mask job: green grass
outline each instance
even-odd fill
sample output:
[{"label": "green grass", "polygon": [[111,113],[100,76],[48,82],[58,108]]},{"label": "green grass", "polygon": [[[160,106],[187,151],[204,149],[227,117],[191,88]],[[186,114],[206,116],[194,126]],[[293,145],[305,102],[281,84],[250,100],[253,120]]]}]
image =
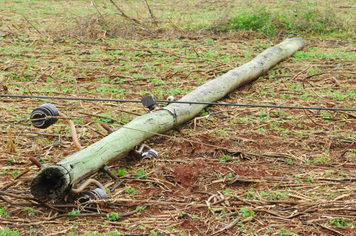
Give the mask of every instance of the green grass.
[{"label": "green grass", "polygon": [[[131,20],[121,17],[118,11],[110,1],[100,0],[95,1],[95,7],[86,1],[68,1],[56,3],[49,1],[30,1],[19,1],[15,4],[4,4],[3,12],[10,20],[14,34],[22,38],[24,34],[40,34],[41,38],[45,38],[50,35],[54,38],[70,38],[78,40],[89,40],[98,42],[104,39],[131,36],[142,29],[151,32],[153,36],[160,32],[167,32],[174,31],[184,33],[191,31],[196,32],[201,30],[222,31],[234,31],[249,30],[259,32],[268,37],[274,37],[280,35],[300,35],[329,36],[346,38],[355,36],[356,23],[352,8],[344,8],[342,3],[318,0],[314,1],[309,0],[293,1],[278,0],[268,1],[259,0],[247,1],[243,0],[238,2],[231,0],[211,3],[207,2],[183,1],[179,2],[158,0],[159,1],[149,1],[150,7],[157,21],[153,24],[151,16],[144,1],[135,1],[119,4],[122,11],[130,17],[141,21],[140,27],[135,26]],[[27,27],[23,27],[25,22]]]},{"label": "green grass", "polygon": [[316,48],[308,48],[307,50],[301,51],[296,52],[293,58],[293,61],[296,62],[302,60],[307,60],[311,62],[316,62],[324,59],[328,61],[335,60],[356,60],[356,56],[354,52],[336,52],[338,51],[333,52],[329,52],[323,51],[324,52],[319,51],[318,52]]},{"label": "green grass", "polygon": [[8,227],[7,227],[3,229],[0,229],[0,235],[3,236],[19,236],[20,234],[20,232],[16,230],[12,230]]},{"label": "green grass", "polygon": [[269,6],[258,1],[253,1],[247,5],[247,7],[237,12],[235,16],[230,17],[227,22],[223,22],[215,28],[218,31],[245,30],[258,31],[269,37],[274,37],[281,33],[289,35],[338,35],[344,37],[355,36],[355,22],[352,20],[353,16],[340,14],[336,11],[330,11],[330,9],[325,7],[320,7],[320,2],[305,0],[300,1],[279,1],[278,5]]}]

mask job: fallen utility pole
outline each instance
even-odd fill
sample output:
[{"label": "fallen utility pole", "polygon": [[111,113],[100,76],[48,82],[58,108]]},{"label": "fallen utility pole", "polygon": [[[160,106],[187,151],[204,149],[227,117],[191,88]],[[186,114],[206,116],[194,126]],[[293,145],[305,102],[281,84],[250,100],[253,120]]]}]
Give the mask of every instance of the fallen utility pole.
[{"label": "fallen utility pole", "polygon": [[[31,184],[31,192],[36,199],[43,200],[48,200],[55,199],[67,193],[72,187],[72,185],[86,178],[99,170],[106,164],[117,160],[125,155],[136,146],[140,144],[157,133],[163,133],[195,117],[208,104],[191,104],[173,103],[165,107],[136,118],[116,131],[99,141],[65,158],[56,164],[44,168],[33,180]],[[239,87],[256,79],[278,63],[304,47],[305,43],[302,38],[290,38],[277,45],[266,50],[249,62],[241,66],[231,70],[219,77],[204,84],[182,98],[181,101],[213,102],[222,98]]]}]

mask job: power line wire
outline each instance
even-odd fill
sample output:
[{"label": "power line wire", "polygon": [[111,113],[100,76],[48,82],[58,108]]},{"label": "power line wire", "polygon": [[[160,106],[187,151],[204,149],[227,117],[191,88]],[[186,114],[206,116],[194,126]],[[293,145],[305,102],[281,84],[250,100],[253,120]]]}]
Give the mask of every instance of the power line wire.
[{"label": "power line wire", "polygon": [[46,99],[65,100],[70,100],[89,101],[93,101],[112,102],[124,102],[141,103],[141,100],[128,100],[114,99],[110,99],[92,98],[72,97],[67,97],[49,96],[30,95],[16,95],[0,94],[0,97],[19,98],[25,98],[36,99],[34,98],[42,99]]},{"label": "power line wire", "polygon": [[[183,101],[179,100],[175,101],[161,100],[156,100],[156,102],[161,103],[175,103],[195,105],[204,105],[225,106],[248,107],[272,108],[287,109],[293,109],[308,110],[341,111],[355,112],[356,109],[348,108],[337,108],[317,107],[313,107],[291,106],[269,105],[257,104],[250,104],[228,103],[207,102],[189,101]],[[29,95],[16,95],[0,94],[0,97],[17,98],[44,99],[67,100],[88,101],[111,102],[117,102],[126,103],[124,102],[133,103],[141,103],[141,100],[134,100],[116,99],[94,98],[72,97],[45,96],[33,95],[35,96]]]}]

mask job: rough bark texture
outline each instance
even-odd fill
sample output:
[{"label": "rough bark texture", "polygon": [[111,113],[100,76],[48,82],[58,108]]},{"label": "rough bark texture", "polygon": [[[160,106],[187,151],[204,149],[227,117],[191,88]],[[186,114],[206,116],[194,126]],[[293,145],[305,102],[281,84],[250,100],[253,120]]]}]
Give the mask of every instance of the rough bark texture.
[{"label": "rough bark texture", "polygon": [[[65,193],[70,188],[72,184],[82,180],[100,169],[106,163],[114,161],[123,156],[133,148],[154,135],[156,133],[163,133],[195,117],[207,105],[193,104],[184,104],[172,103],[163,109],[138,117],[118,130],[108,136],[86,148],[74,154],[67,157],[55,165],[50,166],[40,172],[31,183],[31,191],[35,198],[43,200],[47,200],[54,199]],[[181,101],[213,102],[222,98],[237,88],[256,79],[279,62],[287,58],[305,45],[305,42],[300,38],[292,38],[286,40],[279,44],[266,50],[251,61],[241,66],[231,70],[225,74],[199,87],[182,98]]]}]

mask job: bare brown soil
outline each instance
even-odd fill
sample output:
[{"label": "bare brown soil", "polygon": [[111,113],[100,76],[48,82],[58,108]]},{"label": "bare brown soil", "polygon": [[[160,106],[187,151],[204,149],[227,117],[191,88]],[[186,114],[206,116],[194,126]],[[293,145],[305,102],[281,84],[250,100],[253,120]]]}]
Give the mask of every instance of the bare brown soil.
[{"label": "bare brown soil", "polygon": [[[160,153],[158,159],[140,160],[131,154],[109,167],[113,170],[125,169],[125,182],[109,193],[109,198],[95,203],[64,201],[39,202],[32,198],[28,183],[40,171],[28,159],[32,157],[51,165],[76,151],[66,123],[61,121],[45,130],[35,129],[27,119],[33,108],[50,101],[75,121],[81,145],[86,147],[108,135],[107,131],[99,125],[102,121],[115,130],[136,116],[132,114],[148,112],[139,104],[126,103],[54,101],[0,98],[0,133],[0,206],[7,214],[0,215],[0,228],[8,227],[25,235],[105,234],[115,231],[129,235],[149,235],[151,231],[164,235],[266,235],[353,235],[355,231],[355,183],[356,179],[355,114],[351,112],[330,112],[214,106],[207,108],[201,116],[161,136],[157,136],[144,142]],[[120,99],[139,99],[151,93],[160,98],[165,98],[176,90],[185,92],[174,94],[177,100],[190,90],[226,71],[244,63],[261,52],[269,41],[246,35],[213,35],[191,39],[159,39],[157,43],[150,39],[134,41],[122,40],[110,45],[63,41],[59,42],[37,40],[14,42],[9,38],[0,42],[3,49],[0,70],[5,73],[0,89],[1,93],[106,98],[115,98],[120,92]],[[291,58],[278,64],[268,74],[230,94],[221,102],[331,107],[355,107],[355,98],[347,95],[348,91],[356,91],[355,74],[355,60],[334,56],[327,58],[321,55],[355,51],[355,43],[347,40],[306,40],[307,46],[303,51],[321,53],[319,58],[295,60]],[[109,188],[119,182],[102,173],[91,176]],[[122,214],[137,209],[145,209],[110,222],[105,215],[111,212]],[[69,217],[67,213],[77,208],[81,214]],[[135,178],[140,169],[144,170],[145,177]],[[203,58],[208,53],[214,54],[211,59]],[[298,88],[291,88],[292,82]],[[245,216],[243,211],[251,212]]]}]

